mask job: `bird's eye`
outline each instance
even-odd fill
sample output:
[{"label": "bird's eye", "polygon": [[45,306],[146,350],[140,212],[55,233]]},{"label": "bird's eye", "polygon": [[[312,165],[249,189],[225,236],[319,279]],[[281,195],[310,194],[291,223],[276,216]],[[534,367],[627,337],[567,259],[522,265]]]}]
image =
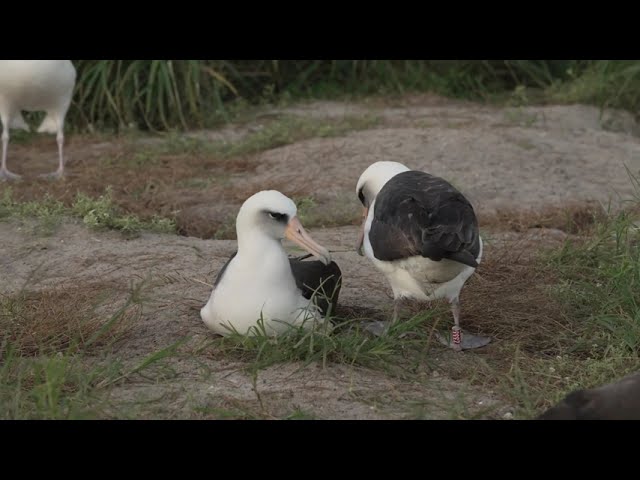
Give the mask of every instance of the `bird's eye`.
[{"label": "bird's eye", "polygon": [[269,211],[269,216],[279,222],[286,221],[287,217],[287,215],[282,213],[270,212]]}]

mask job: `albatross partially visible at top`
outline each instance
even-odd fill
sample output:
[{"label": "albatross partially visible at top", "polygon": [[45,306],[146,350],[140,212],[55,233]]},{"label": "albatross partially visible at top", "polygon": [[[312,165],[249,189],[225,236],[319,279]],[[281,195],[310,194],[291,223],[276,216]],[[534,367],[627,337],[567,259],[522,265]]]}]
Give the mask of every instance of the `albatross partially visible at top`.
[{"label": "albatross partially visible at top", "polygon": [[[306,328],[327,320],[327,316],[335,312],[341,287],[341,271],[326,248],[316,242],[306,231],[297,216],[297,208],[293,201],[278,191],[269,190],[256,193],[243,203],[236,220],[238,248],[220,271],[215,281],[213,290],[207,303],[201,310],[201,318],[212,331],[224,336],[234,332],[251,335],[260,332],[259,320],[263,321],[265,332],[269,335],[279,334],[290,328],[302,326]],[[289,239],[307,251],[318,260],[306,261],[302,258],[289,258],[281,243],[284,238]]]},{"label": "albatross partially visible at top", "polygon": [[394,299],[394,311],[392,323],[398,320],[398,306],[403,299],[413,299],[426,302],[445,297],[449,301],[454,319],[451,340],[446,340],[439,334],[439,340],[457,351],[484,346],[490,342],[489,338],[475,336],[460,330],[460,292],[481,261],[483,246],[474,209],[468,200],[448,182],[443,179],[421,171],[413,170],[398,162],[382,161],[370,165],[362,174],[357,182],[356,193],[364,208],[362,228],[357,246],[358,254],[365,254],[386,277],[393,291]]},{"label": "albatross partially visible at top", "polygon": [[46,111],[46,116],[36,131],[47,133],[55,133],[58,147],[58,169],[53,173],[40,176],[59,178],[64,175],[64,158],[63,154],[65,118],[70,105],[76,80],[76,70],[70,60],[0,60],[0,120],[2,124],[2,154],[0,170],[0,180],[13,180],[21,178],[17,174],[10,172],[7,167],[7,153],[11,129],[20,129],[29,131],[29,127],[23,117],[21,111]]}]

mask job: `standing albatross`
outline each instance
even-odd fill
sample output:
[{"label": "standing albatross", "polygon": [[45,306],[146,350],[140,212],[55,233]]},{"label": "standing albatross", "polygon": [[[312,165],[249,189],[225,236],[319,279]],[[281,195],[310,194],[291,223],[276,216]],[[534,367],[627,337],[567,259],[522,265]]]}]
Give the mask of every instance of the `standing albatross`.
[{"label": "standing albatross", "polygon": [[484,346],[490,342],[490,338],[471,335],[460,330],[460,291],[467,280],[474,272],[481,260],[483,245],[474,211],[467,199],[449,183],[443,179],[421,171],[411,170],[399,162],[381,161],[370,165],[362,174],[357,182],[356,193],[364,208],[362,228],[357,246],[360,255],[364,253],[387,278],[394,293],[394,312],[391,324],[397,321],[399,305],[403,298],[430,301],[445,297],[449,301],[454,319],[451,342],[439,335],[439,340],[457,351]]},{"label": "standing albatross", "polygon": [[59,166],[56,172],[40,176],[59,178],[64,175],[64,159],[63,155],[64,135],[64,122],[71,101],[76,79],[76,70],[70,60],[0,60],[0,120],[2,124],[2,156],[0,170],[0,180],[17,179],[21,178],[7,169],[7,154],[10,129],[30,130],[22,115],[22,111],[46,111],[46,116],[37,130],[40,133],[55,133],[58,147]]},{"label": "standing albatross", "polygon": [[[341,272],[337,264],[332,261],[328,250],[314,241],[304,228],[298,218],[296,205],[291,199],[276,190],[257,192],[243,203],[236,220],[238,249],[221,269],[215,281],[213,290],[207,303],[201,310],[201,318],[210,329],[223,336],[235,331],[242,334],[255,334],[259,330],[258,321],[262,319],[266,333],[270,335],[281,333],[292,326],[310,326],[317,321],[321,322],[336,309],[341,283]],[[303,261],[303,257],[294,259],[288,257],[281,242],[285,238],[290,239],[319,260],[313,261]]]}]

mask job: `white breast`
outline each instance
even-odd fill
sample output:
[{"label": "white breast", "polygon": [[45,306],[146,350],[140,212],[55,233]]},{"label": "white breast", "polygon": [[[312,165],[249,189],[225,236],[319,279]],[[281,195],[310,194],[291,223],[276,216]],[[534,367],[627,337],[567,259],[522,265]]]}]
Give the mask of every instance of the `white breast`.
[{"label": "white breast", "polygon": [[217,287],[213,291],[207,303],[201,310],[201,318],[210,329],[221,335],[229,335],[231,326],[243,335],[257,333],[252,327],[257,327],[259,319],[263,320],[266,333],[270,335],[282,333],[288,329],[288,325],[311,325],[314,319],[320,319],[310,301],[304,298],[296,285],[287,256],[284,251],[263,252],[263,263],[259,268],[253,259],[242,258],[239,253],[229,265]]}]

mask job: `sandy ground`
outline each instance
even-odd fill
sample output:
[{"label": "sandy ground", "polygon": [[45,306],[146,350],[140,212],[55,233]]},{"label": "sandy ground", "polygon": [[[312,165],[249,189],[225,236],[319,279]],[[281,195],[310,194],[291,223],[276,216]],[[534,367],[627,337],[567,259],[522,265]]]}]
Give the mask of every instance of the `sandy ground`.
[{"label": "sandy ground", "polygon": [[[94,232],[73,221],[64,222],[52,236],[38,236],[22,221],[0,223],[0,294],[14,294],[27,283],[30,290],[66,289],[89,284],[117,286],[125,292],[131,281],[152,281],[142,316],[113,355],[132,364],[154,351],[188,336],[187,348],[172,361],[173,374],[163,382],[131,381],[110,391],[113,401],[161,399],[139,413],[142,417],[192,418],[218,408],[281,418],[299,409],[327,419],[428,418],[451,418],[453,411],[479,411],[492,404],[498,407],[488,418],[499,418],[510,409],[494,393],[430,371],[407,380],[373,370],[342,365],[317,365],[279,364],[260,371],[255,382],[237,360],[191,356],[188,349],[213,339],[199,319],[199,309],[207,301],[215,274],[235,248],[235,241],[147,233],[130,240],[115,232]],[[302,190],[328,210],[340,205],[357,213],[358,205],[354,190],[359,173],[375,160],[395,160],[446,178],[467,194],[482,217],[505,209],[526,210],[567,203],[629,198],[633,192],[625,166],[635,173],[640,167],[640,144],[632,118],[623,112],[606,112],[602,117],[598,109],[584,106],[557,106],[502,109],[439,99],[431,96],[416,96],[392,101],[352,104],[316,102],[271,112],[330,119],[367,114],[381,119],[375,127],[332,138],[313,138],[263,152],[251,158],[252,172],[232,174],[222,190],[199,191],[188,209],[204,218],[234,215],[243,198],[238,194],[275,186],[287,194]],[[372,309],[384,317],[391,305],[390,288],[369,263],[353,251],[358,227],[349,225],[335,228],[310,228],[310,233],[333,252],[344,274],[341,303],[347,307]],[[24,173],[47,171],[56,151],[41,146],[33,150],[26,144],[10,147],[10,163],[25,158],[15,170]],[[192,132],[201,139],[239,141],[251,129],[261,129],[260,117],[238,129],[228,127],[218,132]],[[85,166],[97,146],[75,141],[68,148],[70,178]],[[502,242],[489,243],[488,256],[506,242],[519,242],[523,234],[495,230],[489,236]],[[562,241],[564,233],[550,230],[531,245]],[[442,360],[450,353],[440,352]]]}]

